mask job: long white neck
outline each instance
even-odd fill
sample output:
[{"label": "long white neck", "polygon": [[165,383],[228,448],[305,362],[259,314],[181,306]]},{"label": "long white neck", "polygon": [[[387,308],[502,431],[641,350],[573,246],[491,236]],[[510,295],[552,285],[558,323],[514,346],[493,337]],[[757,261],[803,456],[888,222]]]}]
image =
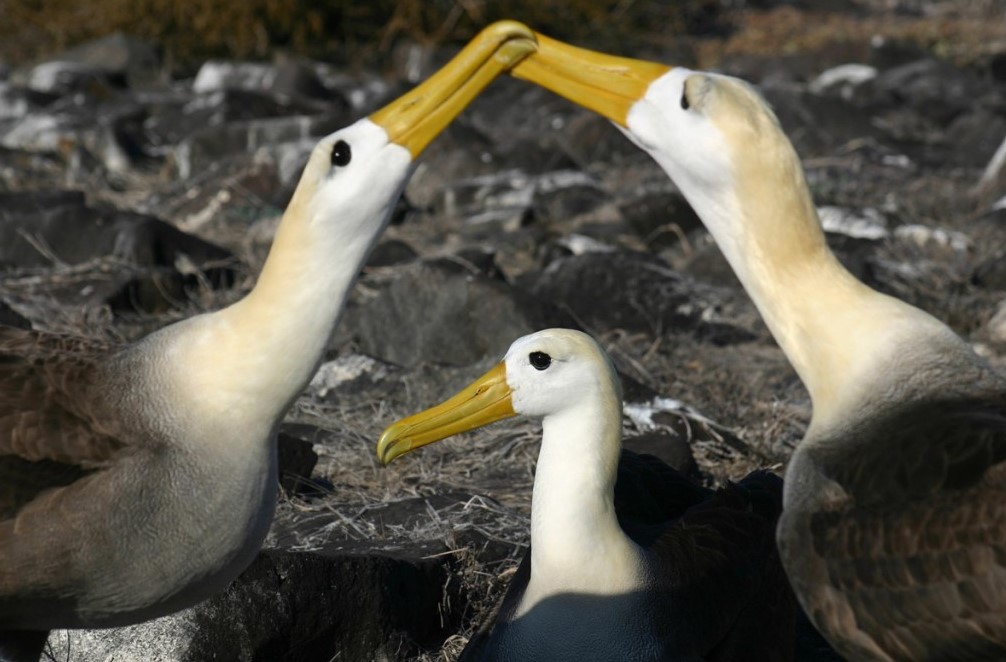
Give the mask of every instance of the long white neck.
[{"label": "long white neck", "polygon": [[846,270],[828,248],[797,157],[780,131],[772,146],[733,146],[733,175],[728,186],[705,187],[679,172],[672,159],[658,153],[652,154],[677,183],[717,243],[812,397],[815,422],[822,423],[847,412],[864,396],[864,388],[895,356],[909,352],[924,353],[927,340],[937,338],[954,345],[961,342],[946,326],[916,308],[866,287]]},{"label": "long white neck", "polygon": [[184,381],[193,389],[206,395],[200,405],[215,411],[238,411],[273,422],[280,417],[313,375],[339,318],[357,274],[389,216],[394,200],[389,201],[382,214],[366,223],[343,223],[338,219],[313,219],[308,192],[298,191],[281,221],[266,262],[254,288],[245,298],[227,308],[180,324],[178,352],[185,365]]},{"label": "long white neck", "polygon": [[[598,397],[579,406],[545,418],[543,422],[543,437],[537,465],[533,492],[531,534],[531,577],[528,593],[532,602],[548,595],[565,592],[596,594],[624,593],[638,587],[641,575],[639,550],[620,528],[615,515],[613,491],[620,456],[621,406],[617,398]],[[526,603],[521,608],[526,609],[533,605]]]}]

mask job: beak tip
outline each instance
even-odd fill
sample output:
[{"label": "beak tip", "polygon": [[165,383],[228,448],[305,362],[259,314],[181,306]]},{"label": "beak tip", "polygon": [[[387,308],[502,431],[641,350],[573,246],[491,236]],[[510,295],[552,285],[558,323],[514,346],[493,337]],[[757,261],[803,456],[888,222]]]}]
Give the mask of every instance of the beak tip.
[{"label": "beak tip", "polygon": [[501,42],[511,39],[525,38],[536,42],[536,33],[530,28],[524,24],[514,20],[507,19],[497,21],[484,28],[482,35],[494,38],[494,40]]},{"label": "beak tip", "polygon": [[380,463],[385,467],[389,466],[394,459],[408,451],[407,449],[403,452],[394,433],[395,424],[384,430],[376,446],[376,454]]}]

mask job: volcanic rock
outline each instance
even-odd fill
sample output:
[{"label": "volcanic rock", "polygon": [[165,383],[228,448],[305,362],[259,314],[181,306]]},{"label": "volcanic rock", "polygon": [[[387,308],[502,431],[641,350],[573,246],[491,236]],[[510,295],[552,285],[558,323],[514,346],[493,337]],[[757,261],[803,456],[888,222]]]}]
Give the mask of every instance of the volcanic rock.
[{"label": "volcanic rock", "polygon": [[672,329],[695,329],[706,325],[705,320],[726,295],[722,290],[695,282],[672,269],[660,259],[650,254],[620,251],[616,252],[593,252],[556,260],[539,274],[527,277],[529,291],[538,298],[564,308],[581,324],[595,334],[617,329],[659,335]]},{"label": "volcanic rock", "polygon": [[687,234],[702,227],[702,223],[685,198],[670,181],[665,178],[666,183],[642,187],[636,190],[631,198],[624,198],[618,201],[618,208],[623,218],[650,249],[657,250],[676,244]]},{"label": "volcanic rock", "polygon": [[946,125],[955,117],[968,109],[986,93],[987,86],[971,73],[957,68],[945,61],[928,58],[883,71],[874,80],[875,102],[883,107],[905,107],[941,125]]},{"label": "volcanic rock", "polygon": [[656,457],[683,474],[697,480],[702,478],[687,438],[664,431],[658,431],[626,437],[622,440],[622,448],[641,454],[648,454]]},{"label": "volcanic rock", "polygon": [[154,44],[132,36],[121,33],[115,33],[106,37],[84,43],[51,58],[49,62],[99,73],[110,82],[121,87],[129,87],[133,89],[144,89],[165,84],[159,48]]},{"label": "volcanic rock", "polygon": [[71,191],[0,193],[0,270],[23,270],[74,265],[105,259],[113,271],[97,272],[94,280],[72,293],[63,293],[70,298],[104,299],[115,309],[159,310],[184,296],[185,289],[203,281],[222,286],[234,282],[233,269],[226,264],[232,258],[229,252],[150,216],[103,207],[87,206],[82,193]]},{"label": "volcanic rock", "polygon": [[14,310],[4,301],[0,298],[0,324],[10,326],[26,329],[31,328],[31,322]]},{"label": "volcanic rock", "polygon": [[815,95],[797,86],[764,86],[761,91],[774,109],[785,132],[801,156],[805,157],[830,152],[841,146],[854,140],[877,137],[879,132],[870,121],[870,116],[866,111],[839,97]]},{"label": "volcanic rock", "polygon": [[312,486],[311,482],[312,472],[317,464],[318,454],[314,451],[312,442],[299,437],[289,431],[296,428],[284,428],[277,434],[279,478],[281,487],[289,494],[309,492]]},{"label": "volcanic rock", "polygon": [[316,99],[330,102],[335,101],[344,107],[348,105],[339,93],[325,87],[314,68],[307,62],[285,58],[274,64],[249,62],[209,61],[203,64],[193,81],[192,88],[194,92],[202,94],[230,90],[238,90],[265,93],[272,96],[294,98]]},{"label": "volcanic rock", "polygon": [[143,660],[276,660],[314,662],[341,658],[360,661],[397,659],[402,655],[435,648],[456,629],[465,603],[458,581],[452,579],[453,556],[424,557],[361,551],[354,553],[299,552],[266,548],[227,591],[183,612],[130,627],[105,630],[55,631],[50,636],[49,645],[67,662],[85,662],[115,658]]},{"label": "volcanic rock", "polygon": [[373,298],[347,313],[344,325],[364,354],[401,366],[413,366],[425,362],[458,366],[471,364],[487,356],[501,356],[515,338],[563,321],[563,317],[528,294],[501,281],[485,277],[449,261],[419,262],[402,268],[390,284]]}]

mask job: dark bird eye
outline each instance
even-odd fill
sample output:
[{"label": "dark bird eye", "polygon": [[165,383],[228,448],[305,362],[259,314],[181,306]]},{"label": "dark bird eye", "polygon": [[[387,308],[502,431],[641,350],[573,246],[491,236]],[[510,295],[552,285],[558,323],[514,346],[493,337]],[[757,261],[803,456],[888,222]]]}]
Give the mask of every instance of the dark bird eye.
[{"label": "dark bird eye", "polygon": [[536,370],[542,371],[548,368],[552,359],[548,354],[537,351],[530,353],[529,358],[531,364]]},{"label": "dark bird eye", "polygon": [[331,162],[333,166],[345,166],[350,163],[352,156],[350,145],[341,139],[333,145],[331,156]]},{"label": "dark bird eye", "polygon": [[687,110],[690,108],[690,103],[687,95],[687,91],[684,89],[680,100],[680,104],[682,109]]}]

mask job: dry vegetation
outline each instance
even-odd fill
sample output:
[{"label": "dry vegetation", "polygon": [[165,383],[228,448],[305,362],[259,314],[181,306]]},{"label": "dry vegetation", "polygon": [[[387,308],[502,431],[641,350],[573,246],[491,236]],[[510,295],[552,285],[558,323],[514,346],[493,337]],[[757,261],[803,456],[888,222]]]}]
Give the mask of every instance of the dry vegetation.
[{"label": "dry vegetation", "polygon": [[877,36],[913,45],[946,59],[962,63],[979,61],[1006,48],[1006,4],[1001,0],[981,0],[928,2],[926,12],[891,11],[892,7],[912,4],[873,0],[860,0],[857,4],[871,13],[837,13],[782,7],[765,11],[753,10],[733,12],[730,20],[734,30],[725,39],[704,39],[700,41],[700,64],[711,67],[726,55],[772,55],[806,53],[826,49],[836,52],[844,52],[850,61],[860,61],[868,51],[870,40]]},{"label": "dry vegetation", "polygon": [[0,58],[16,65],[118,30],[154,41],[164,48],[167,63],[178,72],[186,72],[207,57],[268,58],[279,51],[352,63],[380,63],[399,38],[431,45],[463,43],[488,22],[511,17],[560,38],[618,52],[625,43],[652,45],[659,53],[673,38],[695,43],[701,66],[713,66],[726,55],[796,53],[828,48],[860,54],[874,35],[910,43],[956,61],[975,61],[1002,50],[1005,39],[1003,0],[928,1],[926,13],[896,11],[909,3],[880,0],[852,0],[863,12],[832,13],[784,7],[760,11],[761,2],[710,0],[677,0],[673,2],[644,2],[640,0],[379,0],[368,2],[333,0],[321,3],[304,0],[203,0],[98,0],[84,4],[70,0],[0,0]]},{"label": "dry vegetation", "polygon": [[670,4],[616,0],[375,0],[371,2],[336,0],[320,3],[307,0],[249,0],[241,3],[228,0],[99,0],[84,4],[70,0],[3,0],[0,4],[0,57],[13,62],[22,62],[116,30],[155,41],[164,47],[168,62],[184,68],[207,57],[266,58],[278,49],[303,55],[349,61],[367,60],[387,52],[396,39],[404,37],[424,44],[463,43],[489,22],[504,18],[518,18],[543,31],[571,40],[603,38],[609,48],[625,37],[659,24],[673,33],[708,29],[717,23],[719,3],[715,0],[684,0]]}]

